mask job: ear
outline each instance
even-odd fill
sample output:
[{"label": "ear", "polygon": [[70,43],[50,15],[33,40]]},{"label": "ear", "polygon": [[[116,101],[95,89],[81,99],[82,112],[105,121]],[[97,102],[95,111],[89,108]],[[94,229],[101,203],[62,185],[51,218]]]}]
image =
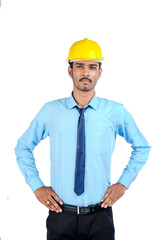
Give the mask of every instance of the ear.
[{"label": "ear", "polygon": [[72,78],[72,68],[70,67],[68,67],[68,73],[71,78]]}]

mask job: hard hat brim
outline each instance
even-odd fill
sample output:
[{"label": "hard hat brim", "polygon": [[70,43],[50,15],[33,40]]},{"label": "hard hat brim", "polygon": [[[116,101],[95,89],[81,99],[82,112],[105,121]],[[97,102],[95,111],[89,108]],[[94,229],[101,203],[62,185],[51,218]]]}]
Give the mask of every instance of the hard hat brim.
[{"label": "hard hat brim", "polygon": [[105,58],[104,57],[100,59],[73,59],[67,58],[66,60],[70,62],[81,61],[91,61],[102,62]]}]

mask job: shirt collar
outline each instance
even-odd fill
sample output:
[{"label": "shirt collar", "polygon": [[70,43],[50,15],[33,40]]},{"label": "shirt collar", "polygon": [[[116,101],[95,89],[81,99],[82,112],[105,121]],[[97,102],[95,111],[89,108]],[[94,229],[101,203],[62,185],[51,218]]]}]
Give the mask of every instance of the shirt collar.
[{"label": "shirt collar", "polygon": [[[73,96],[73,92],[72,90],[70,97],[67,98],[67,105],[68,109],[70,109],[76,106],[78,106],[78,105]],[[98,102],[98,98],[96,94],[96,92],[93,93],[95,93],[93,97],[89,103],[88,105],[84,106],[85,107],[89,105],[94,109],[96,110],[97,108]]]}]

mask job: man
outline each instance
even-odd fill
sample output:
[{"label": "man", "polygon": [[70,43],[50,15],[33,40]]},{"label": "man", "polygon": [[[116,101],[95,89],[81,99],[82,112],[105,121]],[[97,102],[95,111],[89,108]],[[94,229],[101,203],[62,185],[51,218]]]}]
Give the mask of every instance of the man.
[{"label": "man", "polygon": [[[35,194],[38,200],[46,206],[49,210],[49,215],[47,219],[47,240],[67,240],[71,239],[82,240],[113,240],[115,232],[112,211],[112,205],[123,195],[137,175],[140,170],[146,162],[151,147],[138,128],[131,114],[126,110],[122,104],[103,98],[97,97],[95,91],[96,84],[102,73],[101,63],[103,59],[100,47],[96,42],[86,39],[73,43],[70,49],[68,59],[69,63],[68,72],[73,81],[73,90],[70,97],[55,100],[45,104],[33,120],[28,128],[18,141],[15,151],[18,164],[27,182]],[[117,134],[123,137],[131,146],[133,150],[127,166],[125,168],[117,183],[111,185],[110,180],[110,172],[111,158],[114,148]],[[46,187],[40,178],[36,168],[33,150],[38,143],[48,136],[50,137],[51,177],[51,187]]]}]

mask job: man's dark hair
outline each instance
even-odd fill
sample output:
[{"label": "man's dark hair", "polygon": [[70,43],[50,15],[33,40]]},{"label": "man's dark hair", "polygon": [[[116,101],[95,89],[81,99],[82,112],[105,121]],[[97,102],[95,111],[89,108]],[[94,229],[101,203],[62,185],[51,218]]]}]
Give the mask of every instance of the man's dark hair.
[{"label": "man's dark hair", "polygon": [[[69,64],[71,69],[73,69],[73,62],[68,61]],[[99,64],[99,70],[101,67],[102,63],[98,62]]]}]

